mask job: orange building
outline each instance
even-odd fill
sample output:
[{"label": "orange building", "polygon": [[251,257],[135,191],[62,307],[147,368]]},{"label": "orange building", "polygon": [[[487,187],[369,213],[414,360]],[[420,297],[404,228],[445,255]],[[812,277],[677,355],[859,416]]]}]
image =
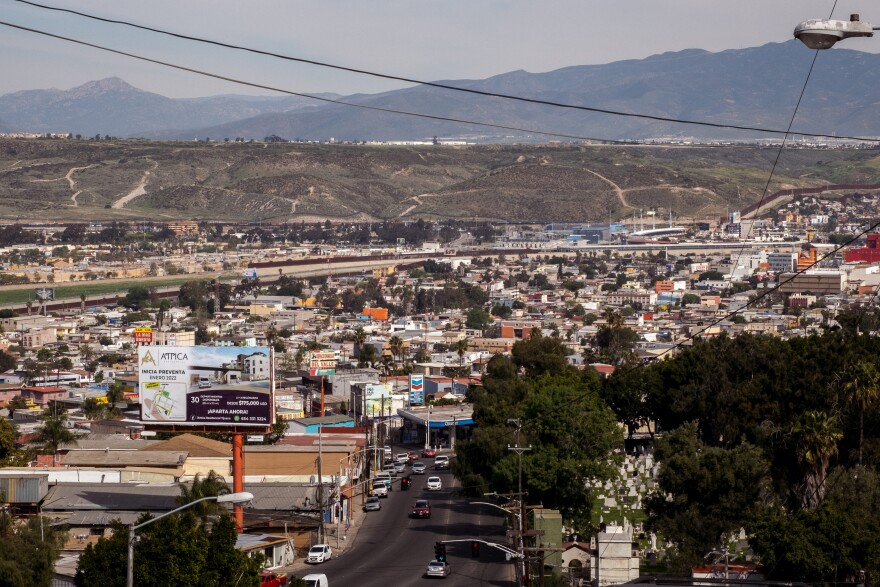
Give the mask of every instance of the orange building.
[{"label": "orange building", "polygon": [[379,320],[388,321],[388,308],[375,308],[365,307],[362,312],[361,316],[367,316],[373,320]]}]

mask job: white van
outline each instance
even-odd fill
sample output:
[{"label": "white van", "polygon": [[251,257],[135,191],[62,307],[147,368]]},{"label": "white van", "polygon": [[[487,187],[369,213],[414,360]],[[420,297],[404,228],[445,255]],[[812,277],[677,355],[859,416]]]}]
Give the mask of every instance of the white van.
[{"label": "white van", "polygon": [[327,576],[324,574],[310,574],[303,577],[303,581],[305,581],[306,587],[329,587]]},{"label": "white van", "polygon": [[200,376],[198,382],[198,388],[201,389],[210,388],[212,384],[209,378],[205,376]]}]

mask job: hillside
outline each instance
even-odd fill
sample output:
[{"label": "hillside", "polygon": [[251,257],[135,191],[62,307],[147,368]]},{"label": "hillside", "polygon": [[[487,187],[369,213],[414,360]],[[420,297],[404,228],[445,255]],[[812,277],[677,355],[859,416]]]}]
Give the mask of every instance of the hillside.
[{"label": "hillside", "polygon": [[[423,140],[433,137],[460,138],[479,143],[542,143],[552,138],[543,134],[395,114],[374,109],[389,109],[545,132],[603,139],[622,140],[668,137],[718,139],[779,137],[753,131],[737,131],[575,110],[471,94],[420,85],[381,93],[344,96],[318,94],[362,107],[345,106],[293,96],[254,97],[217,96],[194,99],[173,99],[132,87],[119,78],[107,78],[67,90],[33,90],[0,96],[0,129],[41,133],[54,132],[85,136],[136,137],[161,140],[226,139],[263,139],[274,134],[285,139],[366,141]],[[444,85],[627,113],[780,130],[788,127],[815,54],[794,41],[712,53],[694,49],[599,65],[578,65],[542,73],[512,71],[481,80],[446,80]],[[880,137],[880,55],[845,49],[823,52],[817,59],[792,128],[795,134],[807,132],[841,136]]]},{"label": "hillside", "polygon": [[[636,210],[653,208],[665,219],[671,206],[676,217],[712,218],[758,201],[777,150],[766,148],[731,148],[636,146],[398,146],[66,140],[0,140],[0,218],[11,220],[71,221],[129,219],[259,220],[277,222],[301,219],[372,220],[403,218],[473,218],[506,221],[598,221],[631,216]],[[782,156],[769,191],[833,182],[875,183],[880,162],[877,151],[788,150]]]}]

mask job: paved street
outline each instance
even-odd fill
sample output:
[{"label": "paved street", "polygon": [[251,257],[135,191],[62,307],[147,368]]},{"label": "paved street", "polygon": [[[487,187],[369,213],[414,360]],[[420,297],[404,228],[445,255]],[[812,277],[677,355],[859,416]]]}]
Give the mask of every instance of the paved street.
[{"label": "paved street", "polygon": [[[413,585],[442,580],[424,577],[425,566],[434,556],[434,542],[441,540],[468,540],[468,542],[447,544],[447,556],[453,572],[443,583],[450,586],[489,585],[514,586],[512,562],[506,562],[504,554],[483,544],[478,559],[471,558],[469,538],[479,538],[496,542],[505,542],[504,514],[484,506],[470,506],[468,500],[452,495],[458,483],[449,471],[436,472],[429,468],[426,475],[413,475],[413,488],[408,491],[400,491],[400,484],[396,483],[388,498],[382,500],[382,511],[367,513],[352,545],[340,556],[326,563],[303,569],[299,567],[293,574],[300,577],[309,572],[322,572],[327,574],[331,587],[357,585],[361,587],[384,587]],[[413,502],[420,498],[429,499],[433,515],[429,519],[410,519],[409,514]],[[426,479],[432,475],[441,476],[443,483],[442,491],[425,491]]]}]

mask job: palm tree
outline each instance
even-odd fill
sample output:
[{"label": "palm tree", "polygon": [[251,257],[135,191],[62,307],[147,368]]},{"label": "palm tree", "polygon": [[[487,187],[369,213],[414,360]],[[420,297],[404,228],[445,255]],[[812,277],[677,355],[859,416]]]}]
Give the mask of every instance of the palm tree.
[{"label": "palm tree", "polygon": [[[182,494],[176,498],[177,504],[184,505],[205,497],[213,497],[230,493],[230,490],[225,480],[222,476],[211,470],[207,476],[202,480],[200,473],[196,475],[190,487],[184,484],[179,485]],[[218,512],[223,508],[215,501],[206,501],[193,506],[194,513],[201,518],[204,519],[210,515]]]},{"label": "palm tree", "polygon": [[861,361],[852,367],[849,371],[849,379],[844,387],[850,402],[858,411],[859,419],[859,438],[858,459],[859,467],[863,466],[862,462],[864,442],[864,414],[880,397],[880,374],[871,362]]},{"label": "palm tree", "polygon": [[68,415],[66,409],[58,407],[57,403],[52,401],[42,413],[40,416],[42,423],[37,429],[34,439],[35,442],[41,445],[42,450],[57,456],[58,449],[61,445],[75,441],[75,436],[67,426]]},{"label": "palm tree", "polygon": [[825,484],[831,458],[837,454],[838,450],[837,443],[843,436],[838,427],[836,418],[822,411],[806,411],[793,427],[792,434],[797,444],[796,453],[804,469],[804,493],[802,497],[802,507],[811,510],[817,508],[822,502],[827,491]]},{"label": "palm tree", "polygon": [[403,340],[398,336],[394,335],[389,340],[389,346],[393,357],[398,358],[399,356],[401,364],[403,364],[404,344]]},{"label": "palm tree", "polygon": [[[452,349],[458,354],[459,360],[459,366],[458,371],[460,375],[464,375],[463,370],[463,360],[464,356],[467,351],[468,347],[468,338],[462,338],[453,343]],[[455,382],[453,376],[452,385],[452,390],[454,394],[455,388]]]}]

